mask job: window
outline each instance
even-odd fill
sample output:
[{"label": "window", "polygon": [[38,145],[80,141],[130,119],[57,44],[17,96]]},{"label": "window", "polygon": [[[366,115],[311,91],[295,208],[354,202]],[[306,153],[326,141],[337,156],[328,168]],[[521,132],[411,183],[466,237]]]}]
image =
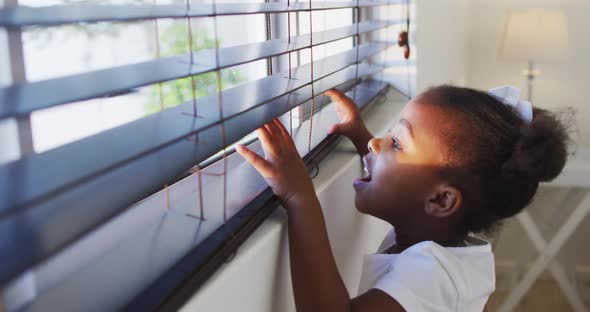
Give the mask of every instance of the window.
[{"label": "window", "polygon": [[[321,92],[334,87],[349,91],[362,106],[384,89],[382,67],[400,55],[390,38],[396,38],[403,6],[394,1],[314,1],[311,14],[308,1],[289,2],[237,1],[127,1],[20,0],[18,5],[0,9],[0,25],[21,40],[9,42],[8,49],[22,50],[23,75],[0,87],[0,118],[5,123],[26,122],[30,124],[32,149],[13,161],[0,166],[0,214],[1,250],[15,257],[0,269],[0,282],[6,310],[60,310],[117,309],[131,304],[135,307],[155,282],[167,274],[175,274],[177,266],[264,193],[267,186],[257,173],[231,150],[236,141],[248,142],[255,151],[262,152],[250,132],[272,117],[280,117],[289,127],[302,157],[325,139],[327,127],[335,121],[335,113]],[[158,301],[169,289],[149,298]],[[75,295],[77,300],[63,301],[65,295]],[[361,10],[361,20],[356,24],[356,11]],[[387,14],[376,19],[375,11]]]},{"label": "window", "polygon": [[[190,18],[190,28],[188,19],[162,19],[119,23],[71,24],[52,27],[29,27],[24,29],[22,36],[27,81],[38,81],[143,62],[190,53],[188,32],[192,32],[193,51],[215,48],[213,18]],[[130,89],[122,94],[82,101],[37,111],[30,115],[35,152],[42,152],[133,121],[166,108],[176,106],[193,98],[190,77]],[[219,28],[218,36],[220,48],[264,41],[266,37],[264,15],[252,15],[224,16],[216,17]],[[222,88],[228,88],[244,82],[258,79],[266,76],[266,62],[262,60],[222,70]],[[210,72],[195,77],[195,98],[217,92],[216,73]],[[19,3],[30,6],[44,6],[58,4],[67,4],[72,1],[29,1]],[[153,1],[111,1],[115,3],[153,3]],[[241,25],[239,32],[234,31],[234,25]],[[96,0],[85,2],[98,3],[109,2]]]}]

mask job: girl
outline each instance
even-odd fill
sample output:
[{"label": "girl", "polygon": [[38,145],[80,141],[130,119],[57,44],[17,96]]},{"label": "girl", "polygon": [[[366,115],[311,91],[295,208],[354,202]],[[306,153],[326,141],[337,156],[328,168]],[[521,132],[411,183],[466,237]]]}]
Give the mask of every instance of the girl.
[{"label": "girl", "polygon": [[277,119],[257,130],[265,155],[264,159],[241,145],[236,150],[259,171],[281,201],[288,214],[288,231],[292,280],[296,309],[303,311],[482,311],[495,285],[494,263],[490,244],[468,233],[485,231],[502,219],[513,216],[529,204],[541,181],[549,181],[559,174],[566,162],[568,137],[564,126],[550,113],[519,100],[517,90],[502,88],[492,95],[471,89],[440,85],[415,98],[404,107],[396,124],[384,137],[374,138],[366,128],[353,101],[334,89],[325,93],[335,102],[341,123],[331,126],[330,132],[344,135],[351,139],[364,162],[369,175],[353,182],[356,193],[355,203],[358,210],[386,221],[394,227],[385,239],[378,253],[366,256],[358,296],[351,299],[338,272],[329,244],[323,214],[311,180],[288,132]]}]

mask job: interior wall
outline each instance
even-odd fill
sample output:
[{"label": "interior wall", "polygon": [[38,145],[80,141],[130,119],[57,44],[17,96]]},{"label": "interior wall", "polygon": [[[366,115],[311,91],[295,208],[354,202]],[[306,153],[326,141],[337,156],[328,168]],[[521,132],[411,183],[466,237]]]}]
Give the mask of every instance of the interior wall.
[{"label": "interior wall", "polygon": [[468,42],[467,29],[469,0],[416,0],[416,18],[417,22],[415,40],[417,48],[416,65],[417,69],[416,78],[416,85],[418,94],[431,86],[449,83],[459,85],[465,85],[467,81],[467,46]]},{"label": "interior wall", "polygon": [[518,1],[504,0],[487,1],[483,0],[470,0],[467,28],[469,32],[468,49],[467,81],[469,86],[482,89],[487,89],[497,86],[509,84],[526,90],[526,79],[520,72],[528,65],[524,62],[500,60],[497,56],[498,46],[506,12],[510,9],[543,8],[563,10],[566,16],[567,25],[569,29],[569,53],[567,61],[555,63],[537,63],[537,67],[542,74],[535,79],[533,101],[534,105],[545,108],[556,109],[572,106],[577,110],[576,118],[579,134],[575,137],[581,147],[590,146],[590,108],[583,93],[587,90],[590,67],[590,43],[587,32],[590,27],[590,20],[587,15],[590,10],[590,2],[586,0],[522,0]]}]

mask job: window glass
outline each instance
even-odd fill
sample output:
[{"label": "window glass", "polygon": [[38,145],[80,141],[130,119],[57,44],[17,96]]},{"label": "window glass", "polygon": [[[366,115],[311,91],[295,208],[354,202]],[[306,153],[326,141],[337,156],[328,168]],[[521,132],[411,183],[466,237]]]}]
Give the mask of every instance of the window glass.
[{"label": "window glass", "polygon": [[[379,66],[386,66],[385,70],[375,75],[375,79],[386,81],[398,89],[407,94],[414,94],[416,89],[415,82],[416,69],[415,62],[418,52],[414,43],[415,39],[416,24],[413,18],[415,15],[415,5],[410,3],[410,47],[411,51],[409,60],[404,59],[404,50],[395,45],[391,46],[382,52],[370,58],[371,62]],[[399,33],[407,29],[406,22],[406,4],[402,5],[391,5],[385,8],[379,7],[371,9],[375,19],[382,20],[400,20],[401,23],[376,31],[370,33],[370,40],[384,42],[396,41]]]},{"label": "window glass", "polygon": [[[157,26],[154,21],[123,23],[104,23],[27,29],[23,34],[23,43],[28,81],[35,81],[157,59],[159,57],[168,57],[190,53],[188,19],[160,19]],[[193,94],[191,77],[187,77],[157,84],[136,88],[122,95],[99,98],[59,106],[34,112],[31,117],[34,147],[36,152],[42,152],[132,121],[167,108],[192,100]],[[218,17],[217,28],[220,48],[228,47],[262,41],[266,39],[264,14]],[[266,76],[266,61],[262,60],[221,70],[221,88],[225,89]],[[214,33],[214,18],[191,18],[191,27],[193,51],[215,48]],[[217,91],[217,76],[215,71],[194,76],[196,99]],[[241,25],[239,33],[235,31],[235,25]]]}]

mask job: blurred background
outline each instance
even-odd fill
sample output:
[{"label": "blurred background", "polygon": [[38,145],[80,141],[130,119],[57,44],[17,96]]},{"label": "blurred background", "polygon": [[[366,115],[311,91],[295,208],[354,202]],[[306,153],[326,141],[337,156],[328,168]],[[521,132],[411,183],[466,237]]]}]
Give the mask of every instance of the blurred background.
[{"label": "blurred background", "polygon": [[[522,90],[521,98],[530,98],[535,106],[560,112],[572,125],[573,144],[570,159],[562,175],[552,183],[542,185],[534,203],[522,214],[510,220],[489,236],[496,256],[497,287],[488,304],[488,311],[590,311],[590,216],[590,107],[584,94],[590,85],[587,76],[590,71],[590,0],[416,0],[408,1],[411,20],[410,40],[412,51],[410,61],[406,62],[397,46],[381,56],[389,62],[401,64],[378,75],[406,94],[416,95],[431,86],[447,83],[485,90],[509,84]],[[204,240],[214,228],[182,233],[189,243],[175,251],[169,242],[180,237],[181,227],[168,225],[168,232],[161,229],[156,217],[149,221],[153,229],[135,221],[145,217],[145,209],[162,210],[162,191],[129,209],[134,215],[122,215],[119,219],[123,234],[116,238],[111,223],[100,229],[109,235],[89,237],[61,258],[34,268],[19,280],[25,290],[21,305],[32,311],[55,306],[74,311],[85,305],[99,311],[104,303],[96,292],[77,293],[77,301],[64,301],[64,294],[80,291],[78,285],[92,285],[119,305],[155,279],[198,241]],[[125,23],[74,24],[54,27],[25,27],[19,35],[22,60],[9,71],[10,56],[0,53],[0,86],[10,84],[6,77],[33,82],[215,48],[213,18],[207,18],[150,20]],[[192,91],[190,77],[136,88],[128,92],[35,111],[25,127],[30,130],[29,140],[15,140],[22,125],[12,119],[0,122],[0,163],[9,162],[27,154],[43,153],[189,101],[260,79],[268,74],[266,59],[221,70],[220,82],[213,71],[195,76],[196,86]],[[283,311],[292,309],[285,244],[284,217],[274,216],[240,251],[233,262],[224,267],[191,302],[204,310],[225,308]],[[340,269],[351,293],[355,293],[362,256],[355,246],[372,253],[386,228],[353,214],[344,216],[341,208],[351,205],[353,195],[341,191],[361,169],[355,159],[354,165],[326,165],[317,180],[327,182],[319,192],[326,213],[331,238]],[[217,16],[219,48],[266,41],[265,16],[259,15]],[[69,4],[183,4],[185,0],[0,0],[0,6],[21,5],[34,7]],[[352,8],[313,13],[314,32],[338,28],[353,23]],[[170,188],[173,205],[196,211],[195,182],[188,179]],[[345,38],[314,48],[315,59],[325,58],[354,47],[352,38]],[[408,9],[402,1],[388,10],[371,13],[381,19],[403,19]],[[209,176],[203,183],[210,186],[208,206],[219,206],[222,183]],[[253,193],[235,191],[232,214],[250,201]],[[406,26],[402,23],[386,31],[375,32],[377,40],[392,40]],[[297,36],[309,32],[308,14],[291,22]],[[296,66],[311,62],[308,49],[296,54]],[[408,99],[399,94],[388,98],[398,110]],[[291,113],[299,123],[310,108],[296,108]],[[233,290],[240,295],[229,301],[223,296]],[[192,47],[188,40],[189,24],[192,29]],[[136,227],[128,230],[124,218]],[[241,179],[235,178],[232,183],[242,186]],[[251,172],[249,183],[258,177]],[[129,292],[123,294],[113,283]],[[231,160],[240,166],[241,158]],[[216,0],[231,3],[240,0]],[[286,24],[285,15],[278,24]],[[382,131],[382,125],[371,128]],[[252,286],[253,279],[262,281]]]}]

